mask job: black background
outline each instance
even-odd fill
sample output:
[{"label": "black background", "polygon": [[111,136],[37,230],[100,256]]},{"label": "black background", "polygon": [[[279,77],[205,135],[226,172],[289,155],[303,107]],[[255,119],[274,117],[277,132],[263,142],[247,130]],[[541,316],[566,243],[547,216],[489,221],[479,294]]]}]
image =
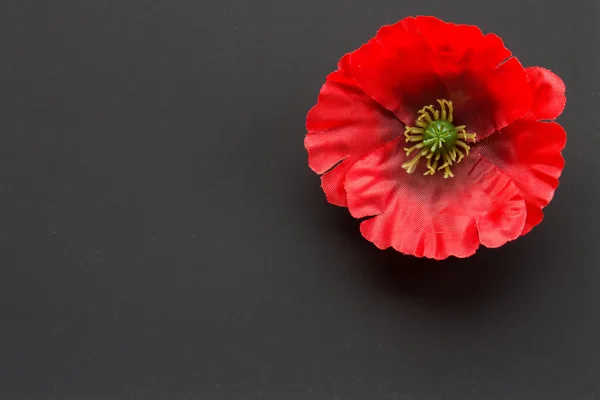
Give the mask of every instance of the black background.
[{"label": "black background", "polygon": [[[597,1],[393,0],[382,1],[182,0],[64,0],[46,1],[2,0],[0,14],[0,399],[262,399],[453,400],[600,399],[600,77],[600,5]],[[360,236],[358,225],[345,210],[326,204],[317,177],[309,170],[303,145],[304,119],[326,77],[343,54],[360,46],[383,25],[415,14],[430,14],[455,22],[475,24],[500,36],[525,65],[542,65],[558,73],[568,86],[568,106],[560,121],[568,131],[567,165],[554,201],[546,210],[546,220],[529,235],[498,250],[481,249],[473,258],[436,263],[378,250]]]}]

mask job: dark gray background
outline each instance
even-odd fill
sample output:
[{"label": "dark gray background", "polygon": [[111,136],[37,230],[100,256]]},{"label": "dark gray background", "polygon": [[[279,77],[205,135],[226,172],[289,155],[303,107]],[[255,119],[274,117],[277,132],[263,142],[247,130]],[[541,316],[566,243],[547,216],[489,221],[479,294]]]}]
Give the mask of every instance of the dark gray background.
[{"label": "dark gray background", "polygon": [[[391,0],[384,1],[180,0],[64,0],[46,1],[2,0],[0,12],[0,399],[185,399],[528,400],[600,399],[600,183],[600,5],[599,1]],[[556,71],[568,85],[568,106],[560,121],[569,133],[563,181],[542,225],[527,236],[498,250],[482,250],[469,260],[437,263],[380,251],[360,236],[357,223],[344,210],[326,204],[317,177],[308,168],[303,142],[305,113],[315,102],[319,88],[340,57],[372,37],[380,26],[415,14],[432,14],[454,22],[473,23],[500,35],[525,65],[541,65]]]}]

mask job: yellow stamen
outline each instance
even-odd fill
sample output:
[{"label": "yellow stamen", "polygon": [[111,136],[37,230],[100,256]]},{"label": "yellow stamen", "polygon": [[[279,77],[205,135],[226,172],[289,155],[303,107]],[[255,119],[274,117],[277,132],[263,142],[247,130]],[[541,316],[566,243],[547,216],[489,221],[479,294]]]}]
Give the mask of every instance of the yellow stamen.
[{"label": "yellow stamen", "polygon": [[435,153],[429,152],[426,157],[427,159],[426,167],[427,167],[429,171],[432,167],[431,164],[431,160],[434,154]]},{"label": "yellow stamen", "polygon": [[461,146],[466,152],[467,157],[468,155],[470,150],[470,146],[463,142],[464,141],[458,140],[456,141],[456,145]]},{"label": "yellow stamen", "polygon": [[465,140],[469,140],[474,142],[476,139],[476,134],[472,133],[474,134],[462,134],[458,136],[460,138]]},{"label": "yellow stamen", "polygon": [[422,142],[409,148],[404,148],[405,152],[406,150],[406,155],[408,156],[416,149],[420,149],[424,147],[424,145]]},{"label": "yellow stamen", "polygon": [[[422,108],[418,113],[422,113],[422,118],[428,123],[429,123],[433,122],[435,115],[435,111],[436,111],[433,106],[434,105],[430,105]],[[440,118],[436,118],[434,119],[438,119]]]},{"label": "yellow stamen", "polygon": [[425,129],[421,128],[407,126],[405,132],[405,134],[410,133],[419,134],[423,134]]},{"label": "yellow stamen", "polygon": [[415,123],[418,126],[422,128],[426,128],[428,125],[428,123],[424,121],[420,118],[419,117]]},{"label": "yellow stamen", "polygon": [[406,137],[406,142],[415,142],[422,141],[423,139],[423,135],[405,135]]},{"label": "yellow stamen", "polygon": [[433,165],[429,165],[429,161],[427,166],[429,170],[423,174],[426,175],[433,175],[436,173],[437,169],[436,169],[441,156],[440,154],[436,154]]},{"label": "yellow stamen", "polygon": [[444,176],[443,176],[446,180],[449,177],[455,177],[448,166],[446,166],[444,172]]},{"label": "yellow stamen", "polygon": [[457,161],[456,160],[456,154],[453,150],[455,149],[451,149],[448,153],[448,155],[452,161],[453,162]]},{"label": "yellow stamen", "polygon": [[453,163],[453,161],[447,153],[442,155],[443,159],[446,162],[436,170],[440,171],[452,165]]},{"label": "yellow stamen", "polygon": [[406,173],[411,173],[415,171],[417,165],[421,158],[426,155],[429,151],[430,150],[426,149],[420,152],[409,162],[403,164],[402,167],[404,169],[408,172]]},{"label": "yellow stamen", "polygon": [[437,100],[440,105],[441,111],[441,119],[443,120],[447,120],[446,100],[439,100],[439,99]]},{"label": "yellow stamen", "polygon": [[458,160],[456,160],[456,163],[459,163],[465,156],[465,154],[457,148],[455,146],[454,150],[457,154],[458,152]]}]

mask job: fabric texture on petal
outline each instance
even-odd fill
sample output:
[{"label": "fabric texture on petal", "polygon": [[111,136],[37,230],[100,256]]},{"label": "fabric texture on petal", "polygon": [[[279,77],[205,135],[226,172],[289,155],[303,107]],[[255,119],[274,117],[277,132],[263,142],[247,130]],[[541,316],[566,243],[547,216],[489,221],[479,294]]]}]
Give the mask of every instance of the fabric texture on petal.
[{"label": "fabric texture on petal", "polygon": [[516,58],[511,58],[492,70],[482,71],[477,74],[472,74],[467,71],[457,78],[447,81],[450,93],[449,98],[455,105],[455,119],[458,123],[467,125],[468,130],[477,134],[478,141],[506,127],[516,120],[523,117],[531,109],[532,99],[532,93],[523,67]]},{"label": "fabric texture on petal", "polygon": [[357,85],[353,78],[349,76],[345,66],[347,57],[340,61],[338,70],[329,75],[326,82],[322,88],[316,106],[312,108],[307,117],[306,126],[308,132],[304,141],[309,157],[309,166],[317,173],[322,174],[322,186],[330,203],[342,206],[346,205],[343,183],[347,169],[363,155],[402,135],[404,130],[402,123],[391,113],[365,94]]},{"label": "fabric texture on petal", "polygon": [[473,154],[457,165],[454,171],[455,178],[445,179],[439,174],[427,178],[418,173],[408,174],[400,167],[407,159],[402,149],[402,140],[396,140],[375,151],[352,166],[346,177],[346,188],[349,210],[355,218],[371,217],[360,224],[363,236],[382,249],[391,247],[403,253],[442,260],[450,256],[465,257],[474,254],[480,243],[487,247],[498,247],[518,237],[522,232],[526,216],[525,202],[514,182],[491,163]]},{"label": "fabric texture on petal", "polygon": [[495,165],[514,181],[527,205],[527,219],[522,234],[526,234],[543,219],[542,210],[552,199],[565,163],[561,153],[566,143],[566,133],[560,124],[552,123],[520,120],[492,136],[478,143],[475,151],[487,160]]}]

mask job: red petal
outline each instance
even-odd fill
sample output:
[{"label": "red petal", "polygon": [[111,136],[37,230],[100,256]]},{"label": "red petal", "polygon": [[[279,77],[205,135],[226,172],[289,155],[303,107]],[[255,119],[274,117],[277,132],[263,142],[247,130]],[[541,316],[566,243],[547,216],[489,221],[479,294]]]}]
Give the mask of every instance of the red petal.
[{"label": "red petal", "polygon": [[335,205],[346,205],[343,183],[345,172],[362,154],[367,154],[387,142],[403,134],[404,128],[394,115],[382,107],[363,92],[348,74],[345,65],[346,56],[340,62],[338,71],[329,75],[320,93],[318,103],[308,114],[306,124],[308,133],[305,139],[305,146],[308,152],[310,168],[319,174],[324,173],[343,160],[344,162],[322,176],[322,185],[329,201]]},{"label": "red petal", "polygon": [[526,202],[528,213],[526,223],[522,234],[526,234],[543,219],[542,209],[550,202],[558,185],[558,180],[564,167],[564,160],[561,154],[566,142],[566,133],[560,124],[521,120],[504,129],[500,132],[477,144],[476,150],[485,158],[494,164],[514,181]]},{"label": "red petal", "polygon": [[347,206],[346,192],[344,186],[345,178],[348,171],[356,161],[360,159],[360,157],[354,156],[350,156],[340,163],[334,168],[321,176],[321,186],[326,196],[328,202],[335,205],[344,207]]},{"label": "red petal", "polygon": [[[350,55],[349,65],[351,73],[361,88],[375,100],[393,113],[402,121],[407,124],[413,124],[419,109],[425,105],[430,104],[438,98],[444,98],[447,93],[443,84],[439,81],[434,66],[430,60],[433,54],[422,39],[414,26],[414,19],[410,18],[393,25],[382,27],[374,38]],[[410,30],[405,29],[403,25],[408,26]]]},{"label": "red petal", "polygon": [[472,68],[475,64],[475,69],[484,67],[493,68],[511,56],[511,52],[505,48],[501,39],[493,34],[484,35],[477,26],[448,23],[431,16],[421,16],[414,18],[407,18],[399,23],[408,31],[417,32],[430,50],[436,53],[432,61],[437,61],[437,71],[443,74],[455,67],[466,67]]},{"label": "red petal", "polygon": [[533,103],[531,111],[526,118],[532,120],[551,120],[555,119],[561,114],[565,107],[566,103],[566,87],[562,79],[549,70],[539,67],[530,67],[525,70],[531,86],[533,94]]},{"label": "red petal", "polygon": [[505,126],[529,112],[531,104],[531,90],[524,70],[515,58],[499,64],[511,54],[496,35],[483,35],[477,27],[446,23],[432,17],[406,18],[395,25],[383,27],[372,40],[350,55],[349,66],[352,75],[367,94],[395,114],[406,124],[413,124],[419,109],[426,105],[434,104],[436,99],[445,98],[455,102],[457,124],[466,124],[482,138]]},{"label": "red petal", "polygon": [[527,114],[531,107],[532,101],[532,93],[523,67],[516,58],[511,58],[494,69],[486,71],[481,71],[473,75],[466,74],[452,82],[448,83],[451,93],[450,99],[454,102],[455,110],[455,119],[458,123],[466,125],[469,132],[476,132],[478,141],[509,125],[516,120]]},{"label": "red petal", "polygon": [[465,257],[473,255],[480,243],[488,247],[498,247],[518,237],[522,231],[526,216],[525,205],[519,191],[510,178],[487,161],[472,154],[453,167],[454,178],[444,179],[441,173],[431,176],[422,176],[424,166],[412,174],[406,173],[400,166],[408,160],[402,149],[404,142],[400,139],[386,145],[354,164],[346,176],[346,187],[349,210],[355,218],[375,216],[361,223],[361,233],[381,249],[391,247],[403,253],[423,257],[442,259],[452,256]]}]

